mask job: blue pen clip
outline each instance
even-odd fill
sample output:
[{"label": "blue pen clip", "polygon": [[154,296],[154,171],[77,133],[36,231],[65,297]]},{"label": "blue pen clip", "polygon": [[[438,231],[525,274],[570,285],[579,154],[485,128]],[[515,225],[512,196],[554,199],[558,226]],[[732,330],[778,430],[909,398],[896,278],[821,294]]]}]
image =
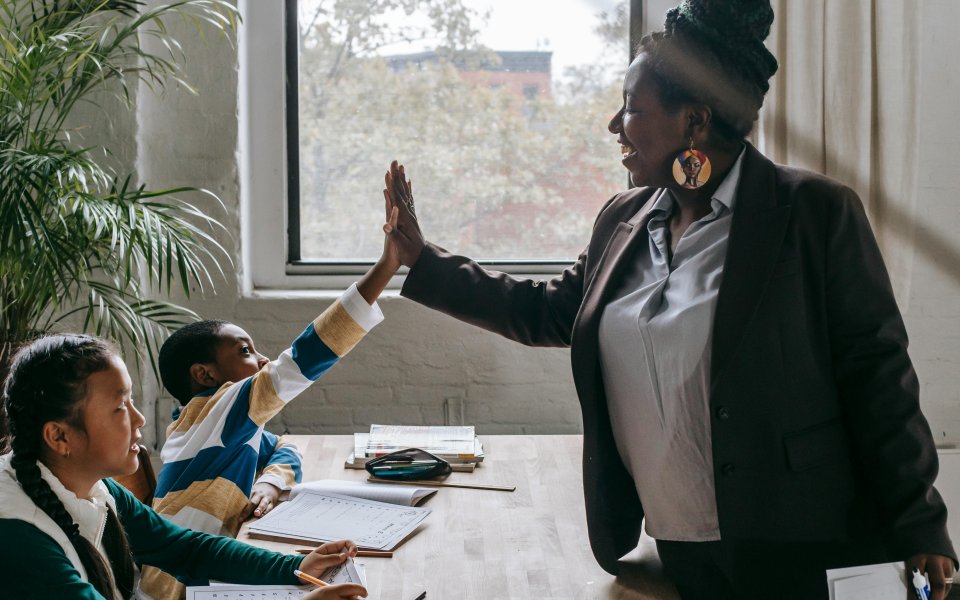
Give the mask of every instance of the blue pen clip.
[{"label": "blue pen clip", "polygon": [[915,567],[912,572],[912,584],[918,600],[930,600],[930,589],[926,577]]}]

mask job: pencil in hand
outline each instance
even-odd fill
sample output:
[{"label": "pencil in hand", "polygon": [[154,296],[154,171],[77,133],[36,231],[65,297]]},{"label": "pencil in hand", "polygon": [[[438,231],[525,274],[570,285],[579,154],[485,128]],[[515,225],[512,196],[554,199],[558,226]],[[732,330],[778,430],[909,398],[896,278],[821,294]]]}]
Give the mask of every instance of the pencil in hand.
[{"label": "pencil in hand", "polygon": [[[362,550],[358,550],[356,556],[359,557],[371,557],[392,558],[394,552],[390,551]],[[296,552],[300,554],[309,554],[313,552],[313,549],[296,549]]]},{"label": "pencil in hand", "polygon": [[299,570],[294,570],[294,574],[299,578],[305,581],[321,587],[330,585],[325,582],[317,578],[303,572]]}]

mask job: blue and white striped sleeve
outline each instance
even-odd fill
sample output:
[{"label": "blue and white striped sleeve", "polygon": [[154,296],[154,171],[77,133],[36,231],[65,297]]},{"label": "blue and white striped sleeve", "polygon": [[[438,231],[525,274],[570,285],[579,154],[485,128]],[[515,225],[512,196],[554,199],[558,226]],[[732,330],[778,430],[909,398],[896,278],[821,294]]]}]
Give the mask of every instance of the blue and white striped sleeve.
[{"label": "blue and white striped sleeve", "polygon": [[264,431],[262,436],[258,464],[258,470],[260,474],[255,483],[269,483],[282,490],[289,489],[295,484],[302,480],[302,457],[296,446],[283,437]]},{"label": "blue and white striped sleeve", "polygon": [[344,294],[311,323],[277,359],[271,362],[255,375],[249,401],[249,418],[258,424],[263,424],[280,411],[285,404],[301,393],[349,352],[369,331],[384,319],[378,304],[369,305],[359,293],[355,283]]}]

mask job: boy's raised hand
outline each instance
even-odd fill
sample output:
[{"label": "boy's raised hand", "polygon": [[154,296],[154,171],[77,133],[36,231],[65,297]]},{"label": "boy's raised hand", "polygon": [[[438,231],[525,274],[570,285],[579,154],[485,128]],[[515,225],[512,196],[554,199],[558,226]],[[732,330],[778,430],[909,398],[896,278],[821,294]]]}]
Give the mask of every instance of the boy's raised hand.
[{"label": "boy's raised hand", "polygon": [[412,182],[408,181],[405,176],[404,167],[394,160],[385,176],[386,187],[384,194],[389,206],[392,211],[396,211],[396,218],[390,218],[394,214],[389,211],[388,224],[384,226],[384,231],[388,236],[388,244],[395,246],[391,252],[395,252],[401,264],[410,267],[416,263],[425,245],[425,241],[416,216],[412,191]]},{"label": "boy's raised hand", "polygon": [[385,235],[383,251],[380,261],[385,263],[394,273],[401,266],[401,262],[396,244],[391,243],[391,233],[396,230],[398,222],[399,213],[399,209],[392,204],[388,191],[384,188],[385,210],[386,215],[385,217],[386,221],[382,228]]},{"label": "boy's raised hand", "polygon": [[361,278],[357,283],[358,290],[362,297],[371,305],[379,296],[401,265],[401,261],[398,252],[398,247],[391,242],[391,233],[397,230],[399,210],[392,205],[386,190],[384,190],[385,206],[385,217],[386,221],[382,228],[385,234],[383,251],[381,256],[378,260]]},{"label": "boy's raised hand", "polygon": [[358,291],[368,303],[372,304],[380,294],[401,265],[412,267],[419,257],[425,244],[414,210],[412,185],[405,177],[403,166],[394,160],[385,176],[386,187],[383,191],[385,202],[385,214],[386,222],[383,226],[385,237],[383,253],[378,261],[361,278],[357,283]]}]

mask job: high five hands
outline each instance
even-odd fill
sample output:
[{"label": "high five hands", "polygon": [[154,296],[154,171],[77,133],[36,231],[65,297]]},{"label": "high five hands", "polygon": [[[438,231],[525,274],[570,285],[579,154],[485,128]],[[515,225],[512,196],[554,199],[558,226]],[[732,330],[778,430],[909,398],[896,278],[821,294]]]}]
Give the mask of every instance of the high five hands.
[{"label": "high five hands", "polygon": [[396,258],[404,266],[411,267],[416,263],[425,245],[424,239],[416,216],[412,191],[412,183],[406,179],[403,166],[394,159],[385,175],[385,187],[383,191],[386,204],[387,222],[383,228],[386,237],[384,254]]}]

